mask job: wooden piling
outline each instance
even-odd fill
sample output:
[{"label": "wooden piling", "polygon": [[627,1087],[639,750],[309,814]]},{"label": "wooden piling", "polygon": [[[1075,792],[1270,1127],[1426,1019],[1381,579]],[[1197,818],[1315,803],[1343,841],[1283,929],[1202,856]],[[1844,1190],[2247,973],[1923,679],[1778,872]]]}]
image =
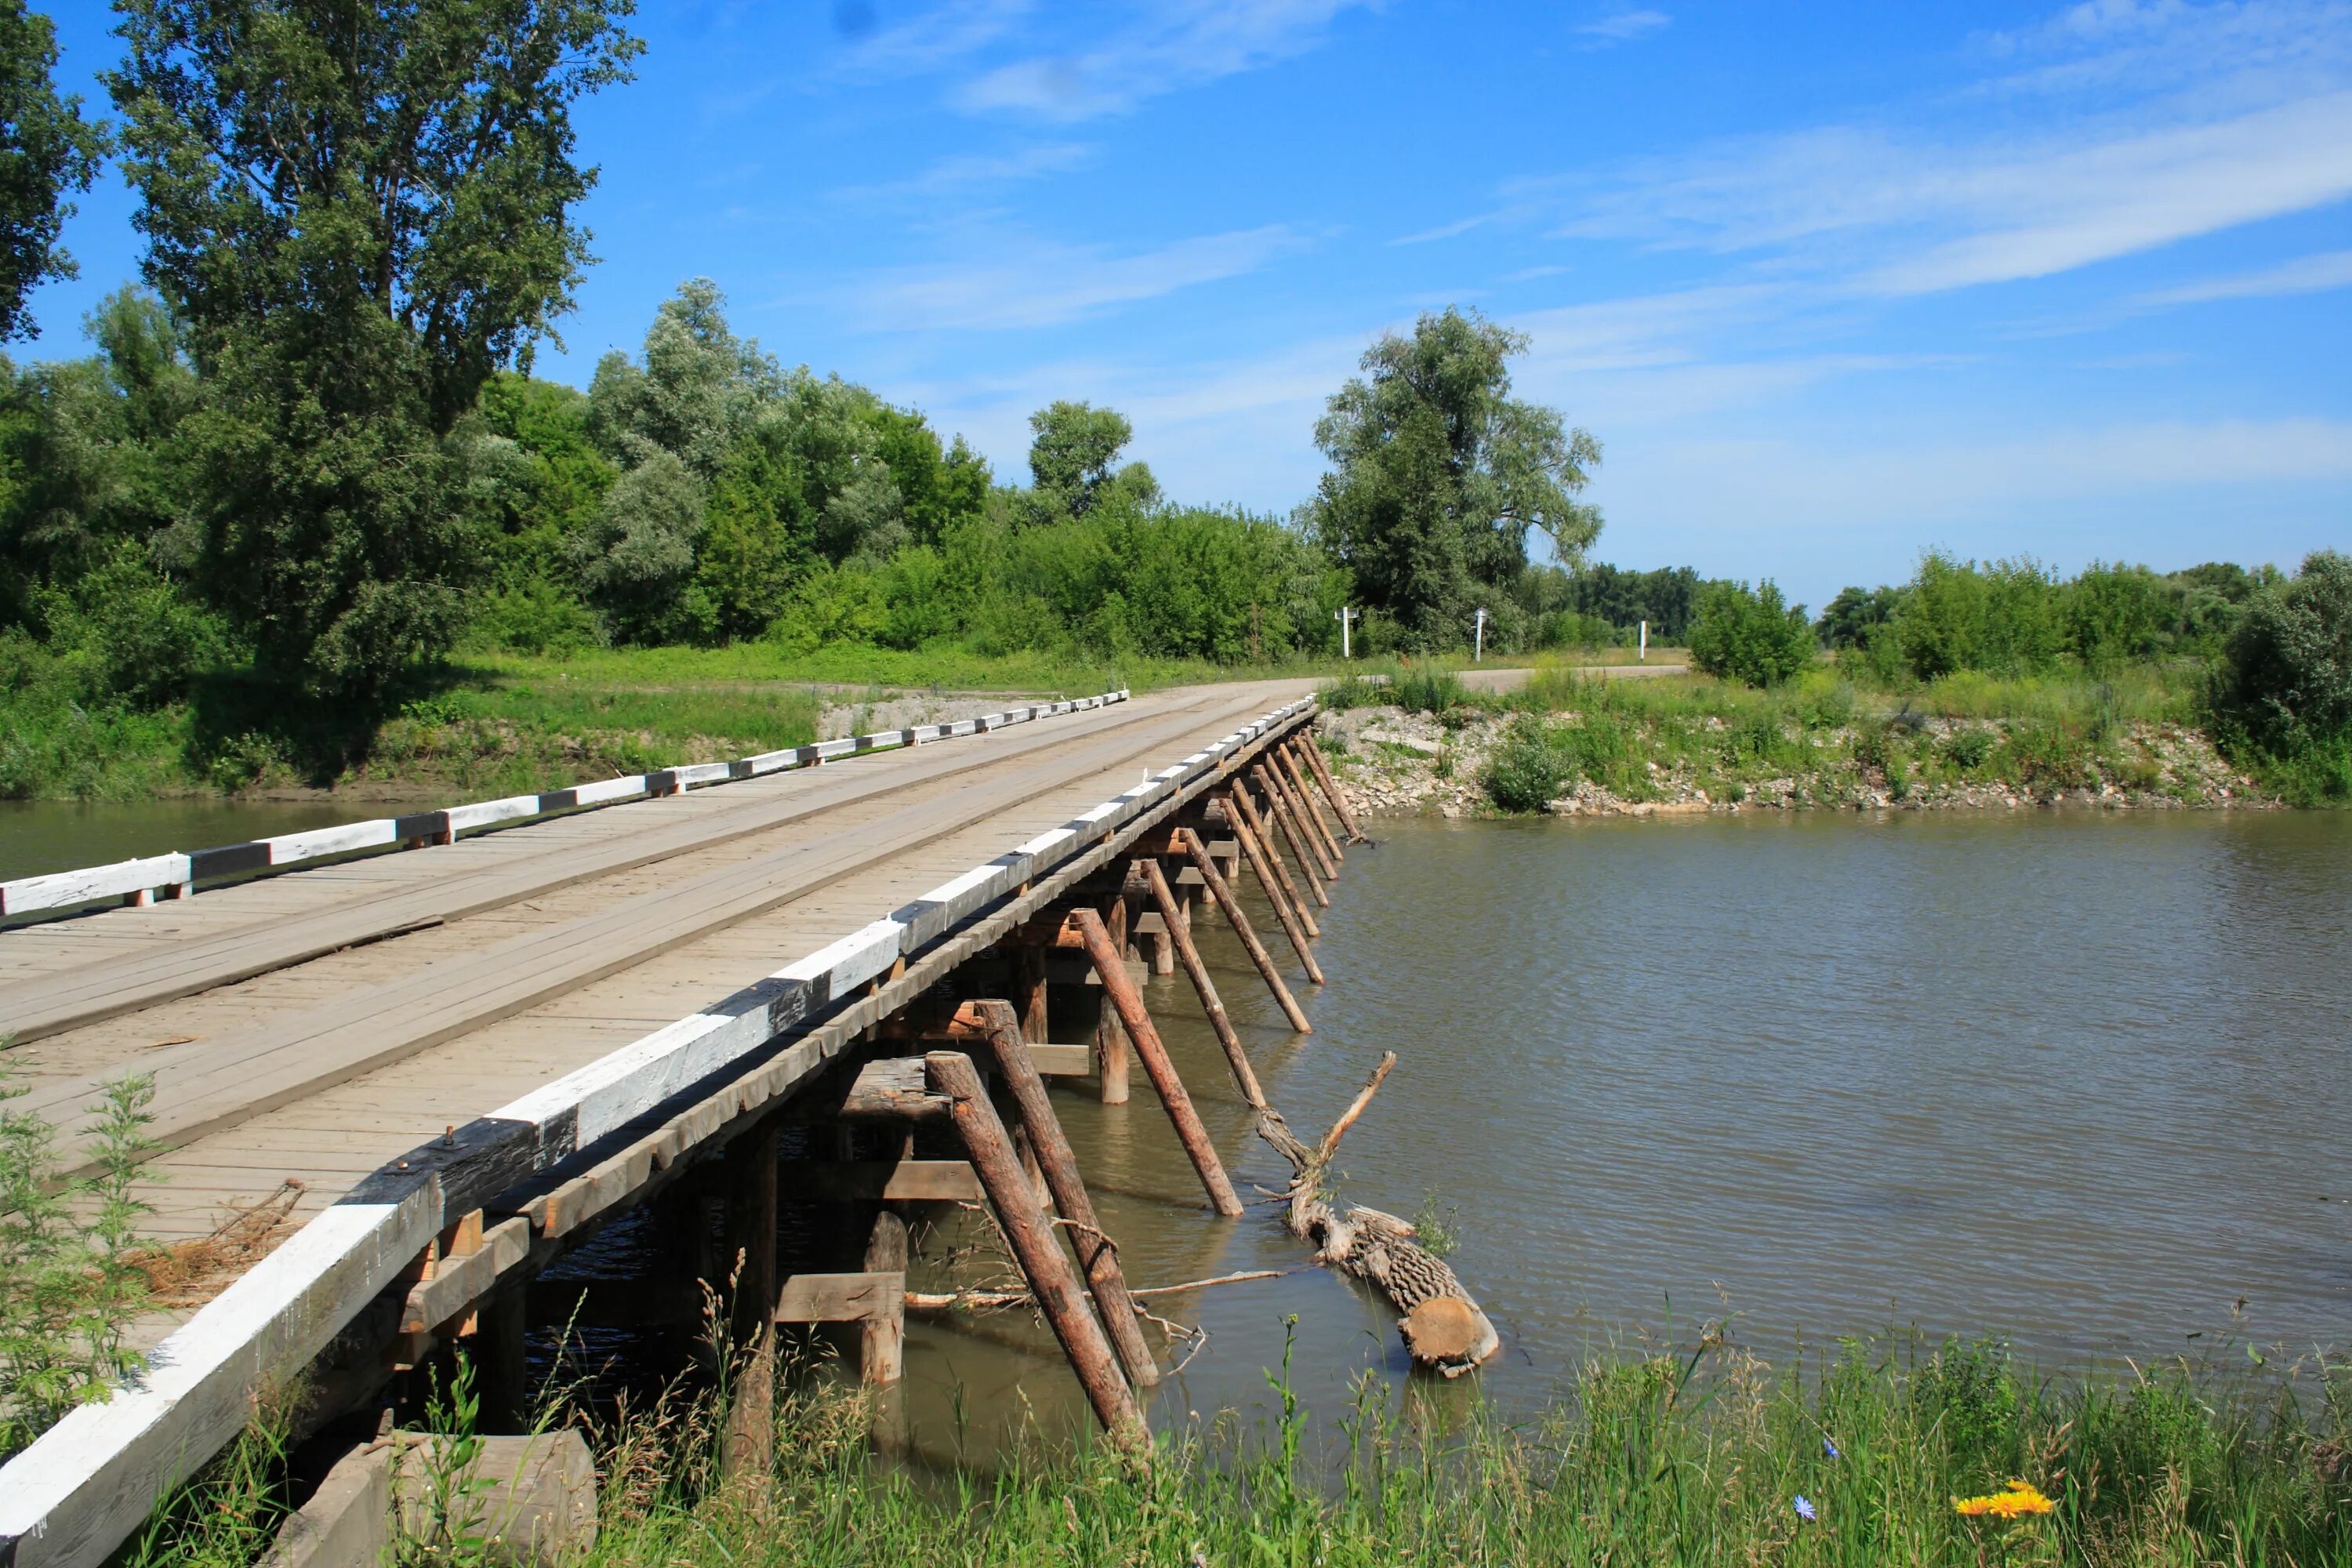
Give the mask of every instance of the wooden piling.
[{"label": "wooden piling", "polygon": [[1009,949],[1014,978],[1013,1003],[1019,1013],[1024,1041],[1033,1045],[1048,1043],[1047,984],[1043,952],[1034,943],[1020,943]]},{"label": "wooden piling", "polygon": [[[1319,927],[1297,885],[1263,816],[1259,813],[1244,780],[1236,777],[1225,796],[1237,838],[1272,902],[1289,910],[1291,924],[1300,928],[1307,939],[1319,938]],[[1301,945],[1302,959],[1312,968],[1312,962]],[[1311,976],[1320,984],[1320,974]]]},{"label": "wooden piling", "polygon": [[1294,743],[1286,742],[1274,750],[1273,754],[1294,796],[1307,817],[1311,826],[1324,845],[1336,879],[1337,868],[1345,858],[1339,835],[1332,830],[1297,756]]},{"label": "wooden piling", "polygon": [[[1256,876],[1288,940],[1312,984],[1323,984],[1323,976],[1314,958],[1307,936],[1279,882],[1276,880],[1265,852],[1239,810],[1234,814],[1229,824],[1239,845]],[[1227,800],[1240,802],[1243,792],[1236,789]]]},{"label": "wooden piling", "polygon": [[1278,752],[1270,750],[1260,765],[1275,796],[1297,828],[1296,837],[1303,842],[1302,858],[1311,860],[1327,884],[1338,878],[1338,864],[1329,854],[1303,802],[1297,795],[1287,773],[1284,771]]},{"label": "wooden piling", "polygon": [[[860,1372],[862,1383],[873,1386],[897,1384],[903,1375],[904,1337],[904,1292],[893,1311],[863,1321],[861,1327]],[[877,1216],[864,1256],[864,1270],[869,1273],[906,1272],[908,1254],[908,1230],[904,1218],[886,1209]],[[1009,1025],[1017,1032],[1017,1020]]]},{"label": "wooden piling", "polygon": [[970,1024],[987,1041],[1002,1080],[1012,1093],[1055,1207],[1065,1221],[1101,1318],[1133,1384],[1149,1387],[1160,1382],[1160,1373],[1143,1338],[1115,1245],[1101,1228],[1074,1153],[1054,1111],[1046,1088],[1023,1040],[1010,1005],[1000,1001],[985,1000],[963,1004],[955,1016],[959,1025]]},{"label": "wooden piling", "polygon": [[1364,841],[1364,837],[1352,813],[1321,754],[1319,747],[1310,736],[1302,742],[1301,750],[1349,838],[1360,843]]},{"label": "wooden piling", "polygon": [[[1106,990],[1098,1004],[1095,1045],[1100,1104],[1122,1106],[1130,1100],[1130,1056],[1128,1039],[1115,1006]],[[1128,921],[1125,898],[1117,896],[1108,901],[1103,918],[1111,933],[1114,945],[1123,955]]]},{"label": "wooden piling", "polygon": [[1177,829],[1178,843],[1202,878],[1213,901],[1219,907],[1294,1029],[1302,1034],[1313,1033],[1312,1026],[1290,992],[1266,948],[1255,933],[1233,890],[1197,835],[1189,828]]},{"label": "wooden piling", "polygon": [[1080,909],[1071,918],[1170,1118],[1218,1215],[1237,1219],[1244,1212],[1212,1142],[1146,1010],[1141,994],[1134,985],[1100,916],[1091,910]]},{"label": "wooden piling", "polygon": [[1266,797],[1265,818],[1280,830],[1280,837],[1290,846],[1290,858],[1297,863],[1297,879],[1313,896],[1318,907],[1329,908],[1330,901],[1325,884],[1329,872],[1323,868],[1320,846],[1313,841],[1291,807],[1286,793],[1278,778],[1262,763],[1252,772]]},{"label": "wooden piling", "polygon": [[1120,1446],[1148,1449],[1150,1437],[1101,1327],[1092,1316],[1046,1216],[1029,1195],[1003,1127],[983,1089],[972,1060],[960,1052],[933,1052],[924,1058],[930,1089],[952,1100],[951,1116],[1037,1302],[1067,1356],[1106,1431]]},{"label": "wooden piling", "polygon": [[1180,917],[1173,892],[1156,858],[1146,858],[1139,861],[1163,921],[1168,926],[1171,944],[1192,984],[1223,1048],[1238,1087],[1253,1108],[1263,1110],[1267,1106],[1252,1066],[1186,927]]},{"label": "wooden piling", "polygon": [[731,1271],[730,1307],[730,1343],[740,1361],[722,1453],[722,1468],[725,1474],[766,1476],[772,1462],[774,1333],[772,1319],[778,1296],[775,1242],[777,1227],[776,1122],[771,1117],[736,1139],[725,1152],[726,1265]]}]

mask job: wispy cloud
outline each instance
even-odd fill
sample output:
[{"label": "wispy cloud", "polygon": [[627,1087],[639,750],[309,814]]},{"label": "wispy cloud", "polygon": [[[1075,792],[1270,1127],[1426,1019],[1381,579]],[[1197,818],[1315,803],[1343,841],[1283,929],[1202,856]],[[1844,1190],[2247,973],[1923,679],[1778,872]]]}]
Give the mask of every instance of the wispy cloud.
[{"label": "wispy cloud", "polygon": [[1285,226],[1269,226],[1187,238],[1158,248],[1120,254],[1105,247],[991,240],[984,261],[897,269],[851,291],[850,301],[865,325],[884,331],[1026,329],[1057,325],[1198,285],[1254,272],[1304,242]]},{"label": "wispy cloud", "polygon": [[1633,40],[1663,29],[1671,24],[1669,14],[1655,9],[1644,8],[1620,12],[1580,26],[1576,30],[1585,40],[1588,47],[1601,48]]},{"label": "wispy cloud", "polygon": [[2352,249],[2302,257],[2273,267],[2212,279],[2134,296],[2131,304],[2139,309],[2161,309],[2228,300],[2323,292],[2352,286]]},{"label": "wispy cloud", "polygon": [[1097,160],[1101,149],[1089,143],[1049,142],[1028,145],[996,154],[955,154],[937,161],[908,179],[877,185],[845,187],[832,194],[842,199],[875,199],[982,194],[1011,184],[1084,168]]},{"label": "wispy cloud", "polygon": [[911,73],[940,69],[958,63],[1008,35],[1034,10],[1034,0],[948,0],[901,24],[868,36],[846,53],[845,61],[852,68],[880,73]]},{"label": "wispy cloud", "polygon": [[1160,0],[1130,25],[1100,42],[1070,51],[1038,52],[995,67],[958,89],[956,101],[974,110],[1010,110],[1057,121],[1075,121],[1123,110],[1146,99],[1273,64],[1317,47],[1338,15],[1363,5],[1367,0]]}]

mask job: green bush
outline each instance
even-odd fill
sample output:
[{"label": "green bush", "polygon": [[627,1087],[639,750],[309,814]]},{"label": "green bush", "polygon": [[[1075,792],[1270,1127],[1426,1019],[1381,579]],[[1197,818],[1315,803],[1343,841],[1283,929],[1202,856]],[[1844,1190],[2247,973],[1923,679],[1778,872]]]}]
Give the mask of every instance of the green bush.
[{"label": "green bush", "polygon": [[2215,705],[2225,720],[2249,732],[2257,742],[2273,751],[2305,749],[2352,735],[2352,558],[2331,550],[2307,556],[2297,576],[2254,595],[2228,642],[2224,665],[2218,680]]},{"label": "green bush", "polygon": [[1502,810],[1516,813],[1540,813],[1561,794],[1575,764],[1566,751],[1554,743],[1539,719],[1524,713],[1512,719],[1491,750],[1482,783],[1489,797]]},{"label": "green bush", "polygon": [[2064,642],[2059,614],[2060,590],[2047,571],[2030,560],[1961,563],[1939,552],[1924,557],[1917,574],[1895,616],[1894,631],[1911,674],[1927,681],[1961,669],[2021,675],[2047,670],[2056,664]]},{"label": "green bush", "polygon": [[1727,582],[1709,584],[1702,593],[1696,618],[1688,637],[1693,660],[1703,672],[1759,687],[1778,686],[1807,668],[1815,652],[1813,632],[1801,605],[1786,605],[1777,584],[1768,578],[1759,587]]},{"label": "green bush", "polygon": [[485,594],[478,603],[468,634],[470,644],[529,654],[569,655],[596,642],[597,624],[584,605],[570,593],[543,579],[530,579],[510,589]]},{"label": "green bush", "polygon": [[1408,711],[1441,714],[1468,702],[1468,691],[1457,672],[1423,667],[1415,667],[1401,670],[1391,680],[1392,701]]},{"label": "green bush", "polygon": [[1976,729],[1958,729],[1949,733],[1943,742],[1941,749],[1945,759],[1956,767],[1965,771],[1979,768],[1990,759],[1994,747],[1994,737],[1989,731]]}]

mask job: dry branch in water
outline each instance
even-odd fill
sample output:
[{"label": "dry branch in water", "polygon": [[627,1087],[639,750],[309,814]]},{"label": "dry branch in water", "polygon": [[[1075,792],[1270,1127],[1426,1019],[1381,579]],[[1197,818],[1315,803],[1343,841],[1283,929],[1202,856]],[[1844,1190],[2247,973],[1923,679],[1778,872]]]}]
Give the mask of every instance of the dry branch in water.
[{"label": "dry branch in water", "polygon": [[1360,1206],[1335,1208],[1325,1181],[1339,1142],[1363,1113],[1397,1059],[1388,1051],[1355,1099],[1314,1149],[1302,1143],[1271,1108],[1259,1111],[1257,1132],[1293,1166],[1286,1223],[1294,1234],[1316,1245],[1318,1260],[1372,1282],[1405,1314],[1399,1327],[1413,1360],[1454,1378],[1473,1368],[1499,1351],[1499,1336],[1448,1264],[1419,1244],[1415,1226],[1392,1215]]}]

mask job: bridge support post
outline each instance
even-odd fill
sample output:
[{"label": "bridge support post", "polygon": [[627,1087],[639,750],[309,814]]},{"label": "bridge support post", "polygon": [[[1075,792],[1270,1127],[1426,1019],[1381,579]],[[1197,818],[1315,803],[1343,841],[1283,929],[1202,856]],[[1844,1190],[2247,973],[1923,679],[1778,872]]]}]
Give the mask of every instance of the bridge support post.
[{"label": "bridge support post", "polygon": [[777,1199],[776,1121],[772,1115],[729,1145],[724,1155],[727,1244],[721,1262],[729,1270],[730,1352],[739,1362],[722,1453],[722,1470],[729,1475],[765,1475],[772,1460],[774,1315],[779,1293],[776,1262]]},{"label": "bridge support post", "polygon": [[1319,907],[1328,908],[1330,902],[1325,883],[1332,872],[1321,859],[1320,847],[1312,840],[1295,811],[1281,780],[1271,768],[1262,764],[1253,772],[1266,797],[1266,817],[1278,827],[1298,866],[1298,878]]},{"label": "bridge support post", "polygon": [[1061,1343],[1102,1425],[1116,1443],[1139,1450],[1150,1447],[1150,1436],[1101,1328],[1090,1312],[1049,1219],[1028,1190],[1003,1130],[970,1057],[955,1052],[932,1052],[925,1058],[926,1077],[931,1090],[950,1100],[950,1114],[1037,1303]]},{"label": "bridge support post", "polygon": [[1310,736],[1303,742],[1301,748],[1310,766],[1350,840],[1360,843],[1366,841],[1360,828],[1322,756],[1318,746]]},{"label": "bridge support post", "polygon": [[[1131,1098],[1129,1037],[1108,988],[1108,979],[1101,975],[1104,988],[1099,1003],[1096,1036],[1096,1051],[1100,1102],[1107,1105],[1124,1105]],[[1104,914],[1098,917],[1109,932],[1115,953],[1123,954],[1128,921],[1127,904],[1123,896],[1116,896],[1107,901]],[[1124,968],[1118,970],[1124,979]]]},{"label": "bridge support post", "polygon": [[1246,803],[1245,793],[1237,787],[1226,798],[1236,805],[1228,823],[1310,982],[1320,985],[1324,978],[1309,947],[1309,938],[1300,918],[1304,910],[1294,910],[1269,862],[1267,849],[1260,842],[1246,818],[1255,815]]},{"label": "bridge support post", "polygon": [[999,1074],[1015,1103],[1029,1148],[1042,1170],[1051,1203],[1066,1225],[1097,1310],[1131,1381],[1138,1386],[1156,1385],[1161,1374],[1144,1340],[1114,1244],[1101,1227],[1071,1149],[1009,1005],[997,1000],[967,1003],[957,1012],[957,1026],[976,1030],[986,1039]]},{"label": "bridge support post", "polygon": [[1297,754],[1295,736],[1273,751],[1276,763],[1326,851],[1326,859],[1332,868],[1332,878],[1336,879],[1339,866],[1344,859],[1344,852],[1338,835],[1330,827]]},{"label": "bridge support post", "polygon": [[1178,910],[1174,895],[1156,858],[1139,860],[1169,933],[1169,943],[1176,952],[1213,1026],[1238,1087],[1254,1109],[1264,1110],[1267,1106],[1252,1066]]},{"label": "bridge support post", "polygon": [[1235,1219],[1244,1212],[1209,1137],[1132,982],[1100,916],[1091,910],[1080,909],[1071,917],[1107,993],[1116,1008],[1216,1213]]},{"label": "bridge support post", "polygon": [[1232,889],[1198,837],[1191,828],[1178,829],[1179,841],[1213,899],[1219,907],[1294,1029],[1302,1034],[1312,1033],[1312,1026],[1291,994],[1269,953],[1251,926]]}]

